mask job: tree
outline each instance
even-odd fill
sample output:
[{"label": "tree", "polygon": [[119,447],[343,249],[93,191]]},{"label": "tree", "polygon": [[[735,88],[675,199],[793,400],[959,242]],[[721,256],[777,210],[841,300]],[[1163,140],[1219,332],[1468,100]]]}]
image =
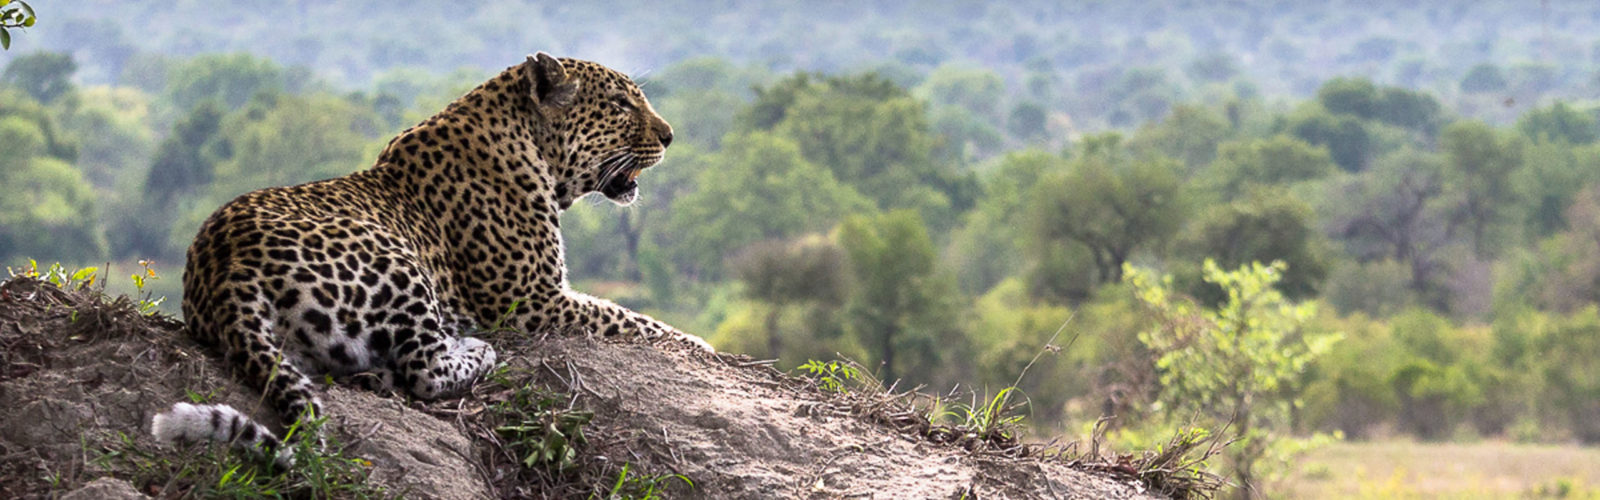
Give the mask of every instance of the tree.
[{"label": "tree", "polygon": [[1226,291],[1227,301],[1215,308],[1205,307],[1174,293],[1171,276],[1158,278],[1148,271],[1129,266],[1125,273],[1137,299],[1154,318],[1158,326],[1141,333],[1139,339],[1154,352],[1161,385],[1159,397],[1167,417],[1175,421],[1199,414],[1215,428],[1227,427],[1228,437],[1239,440],[1226,450],[1241,499],[1256,496],[1263,463],[1275,453],[1275,443],[1291,439],[1290,415],[1299,404],[1302,374],[1343,337],[1339,334],[1312,331],[1306,324],[1315,316],[1315,302],[1295,303],[1284,297],[1275,286],[1282,278],[1285,265],[1252,263],[1228,272],[1209,259],[1203,265],[1204,279]]},{"label": "tree", "polygon": [[[222,122],[222,140],[227,142],[218,145],[228,158],[216,165],[213,193],[223,200],[262,187],[290,185],[340,176],[365,166],[368,146],[379,139],[381,119],[372,111],[335,96],[318,94],[303,97],[280,94],[263,94],[242,112],[232,114]],[[191,170],[192,175],[205,175]]]},{"label": "tree", "polygon": [[1594,143],[1599,137],[1595,119],[1590,115],[1573,109],[1564,102],[1558,101],[1549,107],[1536,109],[1526,113],[1517,121],[1517,129],[1526,136],[1535,140],[1564,142],[1575,145],[1585,145]]},{"label": "tree", "polygon": [[95,222],[93,193],[81,173],[62,158],[51,154],[47,138],[39,124],[18,115],[0,116],[0,144],[5,144],[5,154],[0,156],[0,186],[6,186],[5,196],[0,196],[0,259],[12,263],[23,257],[40,257],[79,262],[100,258],[103,254],[104,242]]},{"label": "tree", "polygon": [[987,69],[946,64],[934,69],[917,89],[917,95],[936,105],[956,106],[991,124],[999,123],[1001,118],[1001,102],[1005,94],[1004,82],[998,75]]},{"label": "tree", "polygon": [[26,92],[37,101],[48,104],[75,88],[70,79],[78,69],[76,63],[70,54],[53,52],[37,52],[16,58],[6,65],[4,73],[0,75],[0,83],[15,86]]},{"label": "tree", "polygon": [[1278,186],[1324,177],[1334,172],[1336,167],[1326,148],[1314,146],[1288,135],[1277,135],[1269,138],[1242,140],[1223,143],[1218,148],[1217,160],[1211,172],[1211,184],[1217,187],[1224,199],[1232,199],[1245,193],[1255,186]]},{"label": "tree", "polygon": [[1471,68],[1460,82],[1460,89],[1467,93],[1489,93],[1503,91],[1508,86],[1508,82],[1502,70],[1496,65],[1489,63],[1481,63]]},{"label": "tree", "polygon": [[674,246],[675,261],[688,264],[692,273],[704,279],[721,278],[725,260],[738,250],[758,241],[796,236],[803,233],[825,230],[838,222],[844,215],[867,209],[870,203],[853,189],[840,183],[829,170],[806,160],[795,143],[784,137],[768,132],[751,132],[729,136],[724,143],[724,148],[705,162],[716,167],[701,169],[694,189],[673,202],[668,232],[680,243]]},{"label": "tree", "polygon": [[1224,117],[1213,111],[1193,105],[1177,105],[1162,122],[1143,125],[1129,141],[1130,149],[1154,152],[1182,161],[1187,175],[1194,175],[1210,164],[1217,157],[1219,144],[1235,135],[1234,127]]},{"label": "tree", "polygon": [[74,93],[69,102],[56,106],[60,127],[79,141],[77,165],[91,183],[103,194],[122,184],[135,182],[149,161],[156,142],[155,133],[148,124],[151,119],[151,109],[148,96],[135,89],[124,87],[95,86]]},{"label": "tree", "polygon": [[227,110],[234,110],[242,107],[258,94],[264,93],[271,94],[286,91],[289,87],[289,76],[276,64],[269,60],[242,53],[229,54],[208,54],[195,57],[170,70],[165,95],[166,99],[180,109],[187,110],[206,100],[216,99]]},{"label": "tree", "polygon": [[1380,91],[1375,116],[1379,121],[1422,133],[1426,137],[1430,139],[1436,135],[1444,119],[1442,108],[1438,100],[1430,92],[1414,91],[1399,87],[1385,87]]},{"label": "tree", "polygon": [[783,333],[779,331],[779,316],[788,306],[809,305],[831,309],[841,306],[845,297],[848,276],[847,263],[842,249],[833,243],[817,238],[807,238],[796,241],[770,240],[756,243],[742,250],[733,260],[732,267],[737,278],[743,285],[744,295],[769,306],[763,323],[767,340],[767,356],[778,358],[784,355]]},{"label": "tree", "polygon": [[1312,107],[1290,118],[1288,129],[1291,134],[1311,144],[1326,147],[1335,163],[1346,171],[1355,172],[1363,170],[1366,166],[1370,157],[1373,140],[1360,118],[1348,115],[1334,115]]},{"label": "tree", "polygon": [[1123,265],[1137,250],[1162,243],[1180,227],[1183,217],[1182,183],[1178,176],[1176,162],[1161,156],[1132,157],[1121,143],[1120,136],[1112,133],[1086,139],[1067,171],[1043,175],[1028,195],[1031,205],[1025,208],[1032,248],[1036,255],[1067,245],[1082,245],[1090,252],[1096,272],[1095,283],[1120,282]]},{"label": "tree", "polygon": [[1391,260],[1404,264],[1410,271],[1409,288],[1431,304],[1443,306],[1442,284],[1438,281],[1447,264],[1440,253],[1454,238],[1449,209],[1445,205],[1444,167],[1438,156],[1412,152],[1404,152],[1384,158],[1369,175],[1351,180],[1328,191],[1321,207],[1329,216],[1330,234],[1344,242],[1346,251],[1363,262]]},{"label": "tree", "polygon": [[972,295],[979,295],[1022,268],[1027,262],[1023,255],[1025,209],[1033,204],[1026,198],[1040,177],[1049,172],[1064,172],[1068,161],[1055,154],[1035,148],[1006,154],[983,178],[983,193],[972,210],[965,214],[962,224],[953,232],[946,256],[950,268],[955,270],[962,291]]},{"label": "tree", "polygon": [[1184,68],[1186,73],[1193,79],[1200,82],[1224,82],[1239,74],[1239,63],[1233,54],[1223,51],[1212,51],[1199,56],[1190,61]]},{"label": "tree", "polygon": [[[1317,297],[1323,279],[1327,276],[1328,264],[1320,234],[1316,230],[1311,207],[1280,188],[1259,188],[1250,190],[1242,199],[1209,208],[1194,222],[1180,244],[1181,254],[1193,256],[1194,260],[1214,259],[1222,266],[1233,268],[1252,262],[1282,261],[1288,266],[1275,285],[1288,299],[1303,300]],[[1205,293],[1194,293],[1211,305],[1227,299],[1214,287],[1204,287]]]},{"label": "tree", "polygon": [[1047,132],[1046,128],[1048,116],[1044,107],[1034,102],[1023,102],[1017,104],[1012,110],[1007,121],[1007,131],[1014,138],[1025,140],[1035,140],[1044,136]]},{"label": "tree", "polygon": [[117,257],[180,258],[184,246],[173,243],[173,213],[179,211],[180,201],[201,195],[213,180],[216,163],[222,160],[213,151],[223,117],[221,109],[213,102],[208,101],[198,106],[173,126],[173,130],[158,147],[143,183],[143,196],[139,207],[124,217],[118,224],[129,229],[110,234],[113,252]]},{"label": "tree", "polygon": [[1593,418],[1600,410],[1600,371],[1591,360],[1600,355],[1600,310],[1592,303],[1566,319],[1545,327],[1538,346],[1541,359],[1539,370],[1548,389],[1542,402],[1553,413],[1565,418],[1573,434],[1583,443],[1592,445],[1600,442],[1600,420]]},{"label": "tree", "polygon": [[954,165],[933,160],[935,141],[923,105],[902,88],[874,73],[856,75],[816,78],[801,73],[757,92],[758,98],[742,120],[755,125],[769,124],[773,132],[794,141],[808,162],[830,169],[836,179],[872,199],[879,209],[913,208],[938,229],[953,226],[956,216],[970,206],[977,185],[974,177],[957,172]]},{"label": "tree", "polygon": [[1579,191],[1564,214],[1569,227],[1542,241],[1535,252],[1528,256],[1526,263],[1517,267],[1522,275],[1508,280],[1505,288],[1514,292],[1514,299],[1530,303],[1541,310],[1570,313],[1600,301],[1600,185],[1591,185]]},{"label": "tree", "polygon": [[933,244],[919,215],[906,209],[875,216],[856,215],[847,218],[838,228],[838,242],[848,256],[855,283],[849,295],[847,331],[875,353],[883,370],[881,379],[894,380],[909,376],[925,381],[939,370],[938,361],[952,350],[946,340],[953,337],[956,322],[954,281],[937,269]]},{"label": "tree", "polygon": [[1339,77],[1328,81],[1317,91],[1317,99],[1325,109],[1334,114],[1348,114],[1364,119],[1371,119],[1377,116],[1380,109],[1380,100],[1377,88],[1370,80]]},{"label": "tree", "polygon": [[1510,220],[1510,209],[1520,198],[1511,181],[1513,174],[1522,166],[1522,144],[1512,138],[1504,138],[1486,124],[1473,121],[1453,124],[1444,130],[1441,140],[1441,148],[1447,159],[1449,180],[1454,189],[1462,193],[1464,197],[1458,209],[1470,232],[1473,251],[1481,260],[1491,257],[1498,248],[1491,239],[1492,233],[1502,229]]}]

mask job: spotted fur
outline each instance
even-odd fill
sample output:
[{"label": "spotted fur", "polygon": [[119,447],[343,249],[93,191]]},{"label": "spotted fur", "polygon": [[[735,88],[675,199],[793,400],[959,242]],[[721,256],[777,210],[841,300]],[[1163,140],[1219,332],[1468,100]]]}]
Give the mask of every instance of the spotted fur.
[{"label": "spotted fur", "polygon": [[[637,199],[637,174],[660,161],[673,132],[628,77],[593,62],[552,58],[542,52],[492,78],[430,118],[393,138],[372,168],[326,181],[254,191],[227,203],[205,221],[187,255],[183,307],[189,333],[202,343],[218,347],[250,385],[261,388],[274,409],[287,418],[323,412],[307,374],[373,375],[365,378],[427,400],[461,393],[493,366],[496,353],[487,343],[462,335],[500,320],[529,332],[552,331],[680,339],[710,349],[702,340],[613,303],[569,289],[557,216],[578,198],[595,191],[623,206]],[[216,439],[228,438],[213,428]]]}]

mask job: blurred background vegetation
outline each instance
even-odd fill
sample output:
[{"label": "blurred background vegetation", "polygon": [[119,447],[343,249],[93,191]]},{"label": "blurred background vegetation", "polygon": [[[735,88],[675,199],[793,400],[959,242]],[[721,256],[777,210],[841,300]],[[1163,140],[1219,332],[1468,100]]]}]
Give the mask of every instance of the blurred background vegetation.
[{"label": "blurred background vegetation", "polygon": [[[576,287],[652,313],[727,350],[780,359],[779,367],[844,355],[909,384],[994,390],[1009,385],[1036,354],[1047,352],[1020,382],[1037,435],[1078,435],[1109,415],[1116,439],[1149,446],[1158,430],[1194,421],[1215,428],[1238,403],[1207,403],[1179,370],[1186,321],[1226,326],[1268,283],[1272,337],[1240,359],[1281,351],[1256,389],[1258,424],[1307,447],[1330,439],[1600,445],[1600,107],[1600,6],[1585,3],[1496,1],[1423,6],[1383,2],[1053,2],[821,3],[800,10],[779,2],[677,1],[614,5],[587,2],[171,1],[37,1],[38,25],[10,30],[12,47],[0,59],[0,262],[15,266],[36,259],[136,270],[140,259],[153,259],[165,277],[153,290],[176,298],[184,250],[201,220],[221,203],[248,190],[327,178],[366,167],[390,136],[436,111],[483,79],[537,50],[598,61],[632,74],[678,133],[666,162],[643,177],[643,199],[632,208],[582,202],[562,217]],[[1587,452],[1557,483],[1513,486],[1520,493],[1569,492],[1600,481],[1600,456]],[[1314,468],[1299,486],[1339,475]],[[1053,352],[1045,343],[1071,317]]]}]

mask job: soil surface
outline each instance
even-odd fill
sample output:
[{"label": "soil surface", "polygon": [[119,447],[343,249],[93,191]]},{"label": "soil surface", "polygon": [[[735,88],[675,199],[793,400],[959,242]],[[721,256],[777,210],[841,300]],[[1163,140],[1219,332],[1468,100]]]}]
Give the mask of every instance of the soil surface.
[{"label": "soil surface", "polygon": [[[586,466],[624,464],[650,474],[679,474],[693,481],[693,489],[671,480],[664,498],[949,498],[1154,498],[1139,484],[1077,470],[1059,461],[1007,457],[940,444],[837,408],[838,395],[819,390],[808,380],[787,376],[742,356],[712,355],[673,345],[649,345],[592,338],[499,333],[488,336],[509,368],[570,397],[572,405],[595,412],[579,460]],[[216,357],[181,334],[181,324],[170,317],[140,315],[126,298],[107,298],[91,292],[70,292],[31,279],[15,278],[0,285],[0,441],[0,498],[111,498],[176,497],[189,493],[171,482],[151,481],[96,464],[90,451],[131,444],[181,457],[195,450],[158,445],[149,434],[151,416],[198,393],[212,402],[227,403],[281,430],[281,423],[258,404],[258,393],[238,384]],[[406,498],[557,498],[583,491],[546,481],[531,481],[482,417],[511,389],[487,383],[466,398],[422,403],[391,395],[331,385],[323,391],[332,429],[349,454],[371,462],[367,480]]]}]

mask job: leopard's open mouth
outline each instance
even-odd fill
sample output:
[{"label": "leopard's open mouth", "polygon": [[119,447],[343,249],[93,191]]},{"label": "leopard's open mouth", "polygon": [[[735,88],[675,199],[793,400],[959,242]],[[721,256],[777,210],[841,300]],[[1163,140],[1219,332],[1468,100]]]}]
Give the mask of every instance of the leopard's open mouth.
[{"label": "leopard's open mouth", "polygon": [[625,154],[609,163],[608,168],[602,169],[603,175],[601,181],[600,192],[611,200],[630,202],[637,196],[637,190],[639,186],[637,180],[644,170],[660,162],[660,156],[645,158],[638,157],[631,154]]},{"label": "leopard's open mouth", "polygon": [[642,169],[625,169],[625,170],[612,175],[609,180],[603,183],[600,190],[602,194],[609,198],[618,199],[635,191],[638,187],[637,178],[642,173]]}]

